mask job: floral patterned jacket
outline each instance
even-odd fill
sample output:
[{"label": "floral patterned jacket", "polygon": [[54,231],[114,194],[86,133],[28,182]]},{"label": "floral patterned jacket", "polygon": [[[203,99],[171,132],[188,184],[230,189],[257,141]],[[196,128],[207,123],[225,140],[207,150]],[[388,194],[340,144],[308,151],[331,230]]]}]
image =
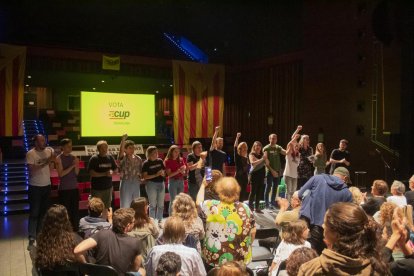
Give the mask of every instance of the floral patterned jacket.
[{"label": "floral patterned jacket", "polygon": [[252,244],[251,231],[255,226],[255,222],[253,214],[247,205],[241,202],[237,202],[229,204],[216,200],[207,200],[202,203],[202,211],[206,218],[206,233],[202,249],[202,255],[207,264],[211,266],[219,266],[228,261],[243,261],[246,265],[251,261],[252,255]]}]

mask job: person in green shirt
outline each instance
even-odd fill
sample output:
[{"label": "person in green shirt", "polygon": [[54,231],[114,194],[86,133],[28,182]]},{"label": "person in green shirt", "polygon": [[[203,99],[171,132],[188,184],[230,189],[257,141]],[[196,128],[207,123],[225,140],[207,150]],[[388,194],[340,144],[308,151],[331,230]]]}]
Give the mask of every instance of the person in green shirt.
[{"label": "person in green shirt", "polygon": [[[263,152],[267,152],[269,162],[266,166],[266,184],[264,197],[265,199],[265,204],[267,208],[277,207],[275,201],[277,188],[280,182],[281,176],[282,176],[281,167],[280,154],[286,155],[286,150],[281,147],[281,146],[276,144],[277,142],[277,134],[269,134],[269,144],[263,148]],[[271,193],[271,197],[269,197],[270,191]]]}]

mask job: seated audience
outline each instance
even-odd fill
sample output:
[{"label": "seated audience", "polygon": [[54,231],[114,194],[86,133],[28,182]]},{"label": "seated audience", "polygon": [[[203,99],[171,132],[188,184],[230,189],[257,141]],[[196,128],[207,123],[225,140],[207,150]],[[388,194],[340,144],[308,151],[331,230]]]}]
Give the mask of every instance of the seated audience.
[{"label": "seated audience", "polygon": [[202,254],[206,264],[211,267],[216,267],[228,261],[242,261],[247,265],[251,260],[252,255],[251,246],[255,236],[256,230],[254,217],[249,207],[245,204],[239,201],[240,187],[235,178],[229,177],[223,177],[217,184],[217,191],[221,200],[208,200],[204,201],[205,184],[201,185],[197,198],[197,202],[203,202],[200,206],[201,211],[206,217],[206,235],[203,243]]},{"label": "seated audience", "polygon": [[366,195],[366,193],[362,193],[360,189],[358,187],[352,186],[353,187],[349,187],[349,191],[350,191],[352,195],[353,203],[360,205],[364,203],[364,198]]},{"label": "seated audience", "polygon": [[278,247],[277,247],[274,259],[270,268],[271,275],[277,275],[278,269],[279,271],[279,266],[283,261],[287,259],[294,250],[301,247],[311,247],[310,243],[306,239],[308,238],[309,230],[306,221],[302,220],[298,220],[296,221],[287,223],[283,228],[282,236],[282,240]]},{"label": "seated audience", "polygon": [[[318,257],[316,251],[310,248],[306,247],[301,247],[296,249],[290,254],[290,255],[286,262],[286,271],[288,276],[294,276],[298,275],[298,272],[301,265],[313,259]],[[279,276],[281,276],[280,273]]]},{"label": "seated audience", "polygon": [[61,205],[54,205],[49,208],[44,217],[43,221],[43,225],[37,239],[37,245],[35,261],[35,266],[42,271],[42,274],[47,275],[53,275],[53,270],[57,270],[60,268],[71,266],[75,261],[75,257],[73,250],[77,244],[82,239],[73,232],[66,208]]},{"label": "seated audience", "polygon": [[156,270],[156,275],[159,276],[176,276],[180,275],[180,272],[182,264],[181,259],[179,255],[173,252],[167,252],[160,256]]},{"label": "seated audience", "polygon": [[395,203],[398,207],[402,207],[406,205],[407,205],[407,200],[405,196],[404,197],[405,190],[405,186],[402,182],[398,181],[395,180],[391,186],[391,192],[392,196],[387,197],[387,201]]},{"label": "seated audience", "polygon": [[405,196],[407,200],[407,204],[408,204],[414,207],[414,174],[409,180],[409,187],[410,191],[407,191],[405,194]]},{"label": "seated audience", "polygon": [[378,230],[379,225],[366,214],[361,207],[353,203],[348,203],[342,202],[333,204],[326,213],[324,221],[324,237],[327,247],[320,256],[300,266],[298,275],[389,275],[389,270],[388,263],[384,261],[382,254],[382,245],[380,233]]},{"label": "seated audience", "polygon": [[[395,209],[392,224],[392,234],[388,240],[384,250],[385,259],[389,261],[392,275],[400,275],[398,276],[412,275],[414,270],[414,255],[412,246],[410,246],[409,235],[410,235],[409,230],[399,215],[398,216],[399,211]],[[397,247],[400,250],[404,257],[403,259],[393,261],[392,254]]]},{"label": "seated audience", "polygon": [[186,236],[191,235],[196,241],[196,248],[199,253],[201,253],[201,247],[200,240],[204,239],[205,233],[204,226],[202,220],[198,217],[197,212],[196,206],[193,200],[188,194],[181,193],[176,196],[174,201],[172,205],[172,216],[178,216],[183,220],[185,228]]},{"label": "seated audience", "polygon": [[300,200],[298,195],[298,191],[297,191],[293,193],[291,200],[291,204],[292,210],[287,211],[289,206],[289,202],[287,199],[283,198],[277,198],[277,202],[280,208],[280,209],[275,219],[275,222],[276,226],[280,226],[285,223],[295,221],[299,219],[299,215],[301,204],[301,200]]},{"label": "seated audience", "polygon": [[374,217],[378,218],[376,220],[380,225],[382,228],[382,236],[384,240],[388,239],[392,232],[391,225],[392,220],[394,211],[398,206],[394,203],[390,202],[385,202],[381,207],[379,213]]},{"label": "seated audience", "polygon": [[213,275],[218,276],[247,276],[249,275],[247,271],[246,266],[243,262],[229,261],[216,268],[213,274]]},{"label": "seated audience", "polygon": [[89,238],[83,241],[75,248],[74,253],[79,261],[85,263],[86,260],[83,254],[91,249],[96,248],[95,253],[96,264],[112,266],[118,273],[123,274],[130,271],[137,272],[144,276],[145,271],[141,266],[142,259],[140,255],[141,251],[139,240],[129,236],[126,234],[134,228],[134,217],[135,213],[133,209],[129,208],[122,208],[115,211],[113,215],[113,225],[111,230],[102,230],[96,233]]},{"label": "seated audience", "polygon": [[385,196],[388,191],[388,184],[383,180],[374,180],[371,190],[372,197],[368,197],[370,198],[363,200],[366,202],[365,203],[361,205],[361,206],[368,215],[373,216],[374,216],[374,214],[380,210],[381,205],[385,202],[386,202]]},{"label": "seated audience", "polygon": [[145,264],[147,275],[152,276],[156,276],[156,269],[162,255],[167,252],[174,252],[180,255],[182,264],[180,272],[180,275],[191,275],[195,276],[202,275],[206,275],[205,268],[200,255],[194,248],[187,247],[182,244],[186,237],[184,223],[180,217],[172,216],[165,221],[163,233],[163,238],[164,244],[154,246],[148,254]]},{"label": "seated audience", "polygon": [[88,238],[93,234],[103,229],[110,229],[112,222],[112,212],[111,207],[108,213],[108,221],[101,216],[105,207],[103,201],[99,198],[93,197],[89,200],[88,211],[88,215],[81,219],[79,223],[79,233],[84,239]]},{"label": "seated audience", "polygon": [[159,230],[156,222],[153,218],[149,217],[148,210],[148,204],[147,199],[143,197],[135,198],[131,203],[131,207],[135,212],[135,220],[133,229],[127,235],[137,238],[141,243],[141,247],[142,251],[141,254],[145,262],[148,253],[151,248],[156,245],[156,240],[159,236]]}]

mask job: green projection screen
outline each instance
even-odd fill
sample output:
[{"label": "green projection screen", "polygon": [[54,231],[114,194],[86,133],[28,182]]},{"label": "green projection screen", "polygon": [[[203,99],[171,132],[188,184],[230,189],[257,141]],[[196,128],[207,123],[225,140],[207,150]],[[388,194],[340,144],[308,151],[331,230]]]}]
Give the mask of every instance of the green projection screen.
[{"label": "green projection screen", "polygon": [[131,94],[117,93],[97,92],[81,91],[81,136],[86,137],[115,136],[120,136],[126,133],[130,136],[155,136],[155,99],[154,95],[144,94]]}]

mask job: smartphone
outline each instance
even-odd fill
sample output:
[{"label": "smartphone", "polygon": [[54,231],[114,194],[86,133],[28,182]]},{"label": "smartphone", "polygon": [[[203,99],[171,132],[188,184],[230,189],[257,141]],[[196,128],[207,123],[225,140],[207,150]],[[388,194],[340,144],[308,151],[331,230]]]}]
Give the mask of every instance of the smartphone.
[{"label": "smartphone", "polygon": [[205,171],[206,181],[208,181],[208,182],[212,181],[212,171],[211,167],[205,167]]}]

